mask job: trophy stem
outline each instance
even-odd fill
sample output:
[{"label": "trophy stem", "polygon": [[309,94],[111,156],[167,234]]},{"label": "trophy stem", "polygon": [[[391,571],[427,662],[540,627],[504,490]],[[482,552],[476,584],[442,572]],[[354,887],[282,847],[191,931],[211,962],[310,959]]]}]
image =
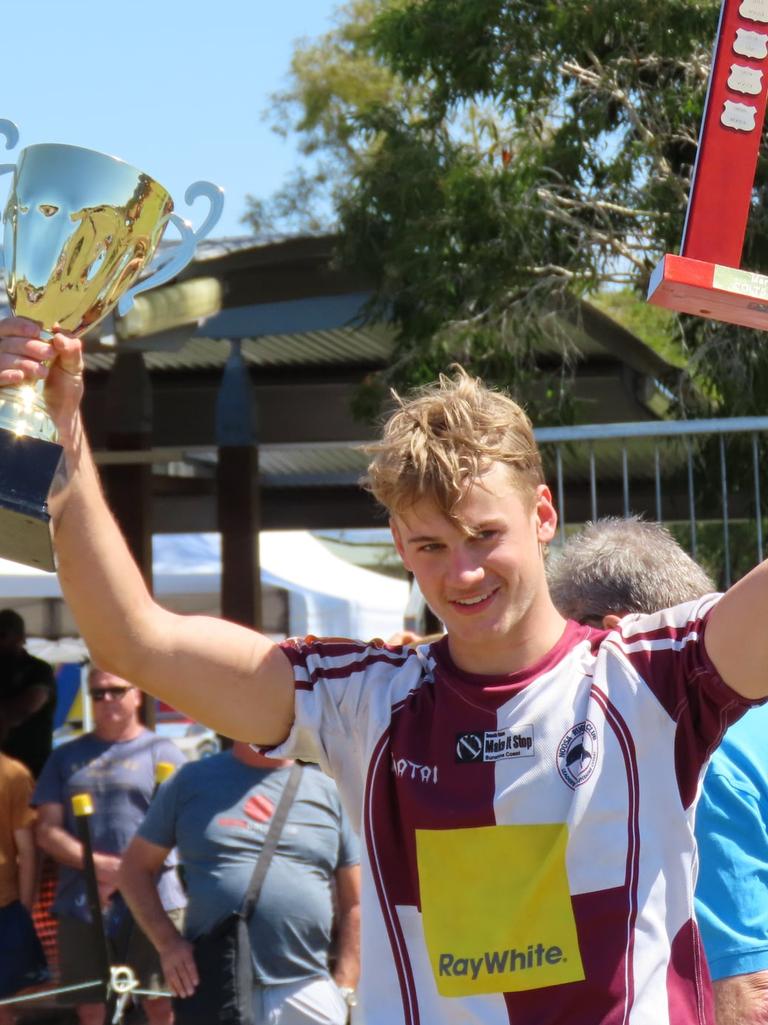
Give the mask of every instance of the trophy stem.
[{"label": "trophy stem", "polygon": [[17,387],[5,387],[0,393],[0,430],[6,430],[19,437],[32,437],[40,440],[57,442],[58,432],[46,408],[43,396],[44,382],[40,381],[33,385],[25,385]]}]

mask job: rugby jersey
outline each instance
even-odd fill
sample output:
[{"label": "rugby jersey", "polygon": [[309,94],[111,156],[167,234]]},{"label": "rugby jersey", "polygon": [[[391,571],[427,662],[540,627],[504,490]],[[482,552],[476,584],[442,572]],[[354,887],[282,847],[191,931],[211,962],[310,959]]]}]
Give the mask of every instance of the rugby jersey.
[{"label": "rugby jersey", "polygon": [[341,797],[363,840],[362,965],[361,997],[368,1025],[705,1025],[713,1022],[709,981],[692,907],[696,865],[692,814],[706,761],[725,730],[750,704],[723,683],[704,650],[705,617],[718,596],[648,616],[628,616],[615,631],[602,632],[569,621],[558,644],[535,664],[508,676],[473,676],[452,664],[446,640],[414,650],[336,640],[285,641],[283,649],[294,667],[296,717],[289,739],[269,753],[317,761],[337,782]]}]

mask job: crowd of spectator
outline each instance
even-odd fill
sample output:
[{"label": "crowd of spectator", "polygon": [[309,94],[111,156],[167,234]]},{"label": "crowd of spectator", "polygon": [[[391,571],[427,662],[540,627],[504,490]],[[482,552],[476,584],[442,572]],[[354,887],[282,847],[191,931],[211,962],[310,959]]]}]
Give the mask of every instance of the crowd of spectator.
[{"label": "crowd of spectator", "polygon": [[[37,732],[28,752],[34,759],[46,745],[50,753],[35,769],[0,753],[0,1000],[39,986],[57,991],[56,1002],[64,1021],[68,1007],[80,1025],[102,1025],[106,1015],[104,965],[129,966],[142,995],[141,1004],[148,1025],[171,1025],[174,1015],[171,997],[190,997],[200,980],[191,942],[239,904],[292,763],[268,759],[243,744],[188,765],[177,745],[145,728],[141,721],[142,693],[128,681],[93,667],[87,675],[94,729],[51,750],[50,717],[45,738]],[[250,926],[256,1021],[285,1025],[345,1025],[359,975],[359,846],[343,812],[333,783],[314,767],[305,767]],[[25,698],[22,674],[30,691],[53,677],[17,647],[23,673],[0,678],[0,690],[12,690],[7,720],[17,729],[40,713],[41,702]],[[56,922],[56,940],[47,960],[32,915],[42,858],[55,866],[57,879],[52,909]],[[26,1006],[0,1005],[0,1025],[12,1025]],[[95,929],[88,887],[90,875],[98,895],[99,921]],[[86,796],[88,843],[84,844],[77,809]],[[20,626],[15,614],[0,612],[0,625]]]}]

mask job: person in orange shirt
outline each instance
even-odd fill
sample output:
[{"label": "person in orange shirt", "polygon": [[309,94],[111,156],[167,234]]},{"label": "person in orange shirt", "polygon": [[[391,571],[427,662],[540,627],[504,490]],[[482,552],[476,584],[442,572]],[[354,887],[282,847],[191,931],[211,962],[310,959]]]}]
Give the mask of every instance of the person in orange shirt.
[{"label": "person in orange shirt", "polygon": [[[44,981],[48,976],[44,955],[31,918],[31,912],[34,896],[36,862],[34,836],[35,812],[29,805],[33,787],[31,772],[19,761],[0,753],[0,999],[8,998],[26,987]],[[0,1025],[13,1025],[16,1016],[9,1006],[0,1006]]]}]

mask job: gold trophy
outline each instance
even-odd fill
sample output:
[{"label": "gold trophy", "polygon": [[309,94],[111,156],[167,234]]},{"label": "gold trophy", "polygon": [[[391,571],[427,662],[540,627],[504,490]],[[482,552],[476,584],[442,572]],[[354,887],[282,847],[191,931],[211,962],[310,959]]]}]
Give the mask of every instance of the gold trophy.
[{"label": "gold trophy", "polygon": [[[0,164],[0,174],[13,172],[12,186],[3,216],[5,283],[12,312],[39,323],[42,337],[50,336],[54,326],[77,336],[92,328],[116,306],[121,316],[128,312],[137,294],[173,278],[192,260],[197,241],[207,235],[221,216],[223,191],[209,182],[194,182],[184,196],[189,205],[202,195],[211,205],[203,223],[197,230],[175,213],[170,193],[149,176],[118,159],[102,153],[68,145],[42,144],[21,149],[16,164]],[[36,385],[0,388],[0,556],[48,570],[55,568],[46,500],[63,454],[54,425],[46,409],[42,382]],[[169,222],[180,232],[181,242],[150,276],[138,281],[150,263]],[[18,143],[18,131],[11,121],[0,120],[0,132],[10,150]]]}]

